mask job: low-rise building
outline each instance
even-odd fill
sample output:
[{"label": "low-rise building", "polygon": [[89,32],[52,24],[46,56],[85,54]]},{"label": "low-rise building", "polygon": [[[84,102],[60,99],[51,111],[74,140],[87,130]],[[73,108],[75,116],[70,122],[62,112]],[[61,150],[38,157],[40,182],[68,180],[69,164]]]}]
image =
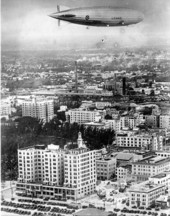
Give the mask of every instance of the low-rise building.
[{"label": "low-rise building", "polygon": [[106,180],[110,179],[110,178],[112,175],[113,174],[116,172],[116,158],[101,158],[96,160],[97,177],[97,178],[101,180]]},{"label": "low-rise building", "polygon": [[163,140],[162,136],[157,135],[155,134],[151,135],[147,134],[135,134],[128,133],[124,134],[117,134],[116,138],[116,142],[117,146],[124,147],[138,147],[142,149],[149,150],[162,150],[163,148]]},{"label": "low-rise building", "polygon": [[159,120],[159,127],[161,128],[165,128],[170,129],[170,115],[160,115]]},{"label": "low-rise building", "polygon": [[161,184],[166,186],[166,191],[167,189],[168,194],[170,194],[170,171],[168,170],[169,171],[164,171],[164,172],[150,177],[149,180],[154,182],[156,184]]},{"label": "low-rise building", "polygon": [[132,165],[128,164],[124,165],[122,165],[117,167],[116,172],[117,180],[122,179],[127,179],[131,177],[131,173]]},{"label": "low-rise building", "polygon": [[165,158],[158,156],[149,156],[137,161],[132,163],[132,174],[135,179],[143,181],[145,180],[149,180],[147,179],[152,176],[163,172],[170,169],[170,158]]},{"label": "low-rise building", "polygon": [[154,182],[145,181],[143,182],[135,185],[130,188],[129,193],[130,193],[129,200],[130,207],[134,206],[141,207],[145,207],[145,208],[150,206],[153,204],[155,204],[155,200],[160,197],[160,196],[165,194],[165,185],[157,184],[152,183]]},{"label": "low-rise building", "polygon": [[99,112],[95,110],[96,111],[91,111],[83,109],[74,109],[72,110],[68,110],[70,111],[66,112],[66,117],[67,121],[71,122],[69,123],[73,123],[75,122],[79,124],[83,124],[89,122],[95,122],[96,118],[97,115],[98,117],[99,113]]}]

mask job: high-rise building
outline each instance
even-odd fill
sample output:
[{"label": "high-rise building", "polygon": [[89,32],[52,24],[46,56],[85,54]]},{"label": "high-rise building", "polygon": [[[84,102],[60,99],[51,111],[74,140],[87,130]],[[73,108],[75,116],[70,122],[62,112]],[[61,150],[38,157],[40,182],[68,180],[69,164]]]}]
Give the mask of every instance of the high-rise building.
[{"label": "high-rise building", "polygon": [[22,103],[22,116],[28,116],[36,118],[41,119],[45,122],[49,122],[54,116],[54,101],[52,100],[36,100],[36,98],[31,99],[33,100],[26,101]]},{"label": "high-rise building", "polygon": [[36,197],[44,196],[51,197],[59,199],[63,198],[66,199],[72,199],[76,200],[94,192],[96,187],[96,150],[91,151],[84,146],[83,140],[80,133],[79,133],[77,142],[78,148],[70,150],[61,150],[58,146],[50,144],[46,149],[44,145],[37,145],[33,147],[20,149],[18,151],[18,174],[17,193],[23,193],[31,195],[31,194]]}]

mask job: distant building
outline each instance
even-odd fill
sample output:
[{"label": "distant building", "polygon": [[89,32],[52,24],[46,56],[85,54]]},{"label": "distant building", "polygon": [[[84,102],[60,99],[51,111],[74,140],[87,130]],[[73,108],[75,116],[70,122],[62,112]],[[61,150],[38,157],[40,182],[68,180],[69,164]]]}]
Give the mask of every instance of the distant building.
[{"label": "distant building", "polygon": [[1,117],[6,116],[7,116],[11,115],[11,104],[10,103],[2,102],[1,100],[0,109],[0,115]]},{"label": "distant building", "polygon": [[102,121],[109,124],[109,128],[113,130],[117,133],[118,132],[120,132],[121,128],[121,123],[120,119],[114,119],[110,120],[104,120]]},{"label": "distant building", "polygon": [[96,161],[97,177],[98,179],[102,180],[106,180],[110,179],[110,178],[112,175],[113,174],[116,172],[116,158],[98,158]]},{"label": "distant building", "polygon": [[22,116],[28,116],[36,118],[41,119],[45,122],[49,122],[54,116],[54,101],[52,100],[36,100],[36,98],[31,99],[33,100],[24,101],[22,104]]},{"label": "distant building", "polygon": [[153,204],[155,204],[155,200],[160,197],[160,196],[165,194],[165,185],[158,184],[154,184],[154,183],[148,181],[144,181],[144,182],[135,185],[131,187],[129,191],[130,195],[129,200],[130,207],[134,206],[139,207],[145,207],[145,208],[150,206]]},{"label": "distant building", "polygon": [[154,175],[156,175],[170,169],[170,158],[163,158],[159,156],[149,156],[135,162],[132,162],[132,175],[133,175],[135,179],[143,181],[144,180],[148,180],[148,178]]},{"label": "distant building", "polygon": [[118,166],[116,170],[116,172],[117,180],[122,179],[127,179],[131,177],[131,170],[132,166],[130,164],[126,164],[124,165]]},{"label": "distant building", "polygon": [[164,149],[163,148],[163,140],[162,136],[154,135],[153,136],[145,134],[132,134],[128,133],[126,134],[117,134],[116,141],[117,146],[124,147],[138,147],[147,150],[156,150],[156,151]]},{"label": "distant building", "polygon": [[69,120],[70,123],[74,123],[75,122],[79,124],[83,124],[89,122],[95,122],[95,119],[97,115],[98,117],[99,113],[98,111],[92,111],[81,109],[72,109],[74,110],[70,110],[66,112],[66,119]]},{"label": "distant building", "polygon": [[145,115],[145,121],[146,125],[150,126],[154,128],[157,128],[158,126],[159,117],[156,115]]},{"label": "distant building", "polygon": [[159,127],[161,128],[165,128],[170,129],[170,115],[160,115],[159,120]]}]

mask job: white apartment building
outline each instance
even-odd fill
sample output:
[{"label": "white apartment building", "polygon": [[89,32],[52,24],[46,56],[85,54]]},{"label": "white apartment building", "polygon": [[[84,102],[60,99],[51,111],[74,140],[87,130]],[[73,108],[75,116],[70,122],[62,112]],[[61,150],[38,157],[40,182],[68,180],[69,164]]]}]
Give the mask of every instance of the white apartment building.
[{"label": "white apartment building", "polygon": [[170,158],[165,158],[158,156],[150,156],[143,158],[144,159],[132,163],[132,174],[135,179],[140,180],[148,180],[148,178],[154,175],[156,175],[170,169]]},{"label": "white apartment building", "polygon": [[137,134],[128,133],[124,134],[117,134],[116,141],[117,146],[126,147],[137,147],[144,148],[148,150],[162,150],[163,148],[163,140],[162,136],[155,135],[153,136],[145,134]]},{"label": "white apartment building", "polygon": [[106,180],[110,179],[111,175],[116,172],[116,158],[98,158],[96,161],[97,177],[98,179],[102,180]]},{"label": "white apartment building", "polygon": [[155,175],[149,178],[149,181],[153,182],[155,184],[159,184],[167,186],[166,187],[166,191],[167,189],[168,194],[170,194],[170,171],[168,170],[169,171],[164,171],[164,172],[157,175]]},{"label": "white apartment building", "polygon": [[54,101],[52,100],[47,100],[39,101],[35,99],[37,98],[33,98],[33,99],[28,101],[24,101],[22,104],[22,116],[28,116],[36,118],[41,119],[45,122],[47,122],[51,120],[54,116]]},{"label": "white apartment building", "polygon": [[126,180],[131,177],[131,168],[132,166],[128,164],[124,164],[126,165],[122,165],[118,167],[117,168],[116,170],[117,180],[122,179],[126,179]]},{"label": "white apartment building", "polygon": [[120,132],[121,128],[121,123],[120,119],[113,119],[111,120],[105,120],[102,122],[107,122],[109,124],[109,128],[113,130],[117,133],[118,132]]},{"label": "white apartment building", "polygon": [[64,152],[61,150],[59,150],[59,147],[54,145],[50,145],[46,148],[42,145],[37,145],[37,146],[29,148],[19,149],[18,152],[18,171],[19,175],[18,176],[20,180],[23,180],[27,182],[49,182],[50,184],[54,184],[60,185],[63,183],[64,173]]},{"label": "white apartment building", "polygon": [[96,173],[96,150],[91,151],[84,146],[80,132],[77,141],[78,145],[78,149],[66,150],[62,150],[57,146],[53,145],[49,145],[46,149],[44,145],[38,145],[33,147],[21,149],[18,150],[18,176],[17,191],[29,194],[33,193],[34,197],[45,196],[52,197],[62,199],[72,199],[76,200],[94,192],[96,187],[96,182],[97,178]]},{"label": "white apartment building", "polygon": [[129,200],[130,207],[134,206],[139,207],[144,207],[146,208],[150,206],[155,203],[155,200],[160,197],[160,196],[165,194],[165,185],[158,184],[154,184],[154,183],[148,181],[144,181],[144,182],[135,185],[130,188],[129,193],[130,193]]},{"label": "white apartment building", "polygon": [[127,115],[129,116],[121,116],[120,118],[121,124],[121,128],[126,128],[126,127],[130,129],[132,129],[136,128],[137,124],[138,126],[139,124],[144,122],[144,118],[142,114],[138,114],[136,113],[132,116]]},{"label": "white apartment building", "polygon": [[170,129],[170,115],[160,115],[159,120],[159,127],[161,128],[165,128]]},{"label": "white apartment building", "polygon": [[158,127],[158,116],[154,115],[145,115],[145,123],[149,126],[156,128]]},{"label": "white apartment building", "polygon": [[78,109],[74,109],[72,110],[68,110],[70,111],[66,112],[66,117],[67,121],[69,118],[70,123],[74,123],[75,122],[79,124],[81,124],[89,122],[95,122],[95,119],[97,115],[98,117],[99,113],[98,111],[91,111]]},{"label": "white apartment building", "polygon": [[11,104],[10,103],[2,102],[1,101],[0,108],[0,116],[7,116],[11,115]]}]

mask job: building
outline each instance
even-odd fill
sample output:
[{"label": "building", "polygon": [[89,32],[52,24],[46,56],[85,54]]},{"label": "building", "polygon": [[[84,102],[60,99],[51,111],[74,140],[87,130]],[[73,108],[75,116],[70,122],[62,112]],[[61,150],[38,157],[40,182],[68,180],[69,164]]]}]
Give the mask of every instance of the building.
[{"label": "building", "polygon": [[95,117],[99,115],[99,112],[95,110],[96,111],[92,111],[81,109],[75,109],[71,110],[70,109],[67,113],[66,111],[66,119],[69,120],[70,123],[74,123],[75,122],[79,124],[83,124],[89,122],[95,122]]},{"label": "building", "polygon": [[170,129],[170,115],[160,115],[159,120],[159,127],[161,128],[165,128]]},{"label": "building", "polygon": [[155,156],[151,155],[135,162],[132,162],[132,174],[135,179],[143,181],[146,180],[148,180],[149,177],[156,175],[170,169],[170,158],[164,158],[159,156]]},{"label": "building", "polygon": [[122,179],[126,179],[126,180],[130,178],[131,176],[131,172],[132,166],[130,164],[126,164],[124,165],[118,166],[116,170],[116,172],[117,180]]},{"label": "building", "polygon": [[52,100],[36,100],[36,98],[31,99],[33,100],[24,101],[22,104],[22,116],[28,116],[36,118],[41,119],[45,122],[49,122],[54,116],[54,101]]},{"label": "building", "polygon": [[121,124],[120,119],[114,119],[110,120],[104,120],[102,121],[109,124],[109,128],[113,130],[117,133],[118,132],[120,132],[121,128]]},{"label": "building", "polygon": [[130,207],[134,206],[139,207],[144,207],[146,208],[152,205],[153,204],[155,204],[155,200],[160,197],[160,196],[165,194],[165,185],[158,184],[154,184],[154,183],[149,181],[145,181],[143,182],[135,185],[130,188],[129,193],[130,193],[129,200]]},{"label": "building", "polygon": [[129,133],[125,133],[123,134],[117,134],[116,141],[117,146],[124,147],[138,147],[147,150],[162,150],[163,148],[163,137],[155,134],[151,135],[147,134],[137,134]]},{"label": "building", "polygon": [[112,175],[113,174],[116,172],[116,158],[110,158],[104,157],[106,158],[98,158],[96,161],[97,177],[97,179],[103,180],[107,180],[110,179],[110,178]]},{"label": "building", "polygon": [[145,121],[146,125],[151,127],[156,128],[158,127],[158,122],[159,118],[158,120],[159,117],[156,115],[145,115]]},{"label": "building", "polygon": [[2,102],[1,100],[0,109],[0,116],[3,117],[4,116],[9,117],[7,116],[11,115],[11,104],[6,102]]},{"label": "building", "polygon": [[165,185],[166,186],[166,190],[168,193],[169,195],[170,193],[170,171],[168,170],[166,171],[165,171],[161,173],[150,177],[149,180],[150,181],[155,182],[153,183],[158,184]]},{"label": "building", "polygon": [[79,131],[78,144],[79,148],[71,150],[65,153],[64,158],[64,186],[73,188],[77,188],[76,193],[77,198],[82,198],[87,195],[91,194],[95,191],[96,187],[96,178],[97,180],[96,171],[96,154],[95,150],[91,151],[84,147],[83,141],[81,137],[81,133]]},{"label": "building", "polygon": [[155,153],[157,156],[166,157],[170,157],[170,151],[156,151]]},{"label": "building", "polygon": [[53,145],[49,145],[46,149],[44,145],[38,145],[33,147],[21,149],[18,150],[18,172],[17,193],[22,193],[33,196],[38,197],[43,196],[47,197],[51,197],[59,199],[71,199],[76,200],[94,192],[96,187],[96,182],[97,178],[96,173],[96,150],[91,151],[85,147],[80,133],[79,133],[77,142],[78,148],[70,150],[62,150],[57,146]]}]

